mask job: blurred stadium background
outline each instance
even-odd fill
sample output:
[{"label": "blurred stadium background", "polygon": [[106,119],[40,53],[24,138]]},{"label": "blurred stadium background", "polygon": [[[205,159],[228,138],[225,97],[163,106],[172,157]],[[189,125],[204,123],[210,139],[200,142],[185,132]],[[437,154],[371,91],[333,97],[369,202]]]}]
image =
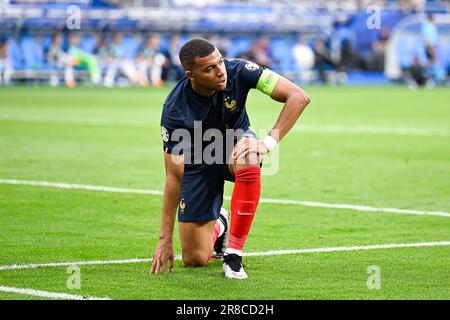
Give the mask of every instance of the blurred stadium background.
[{"label": "blurred stadium background", "polygon": [[383,84],[395,81],[406,82],[411,86],[445,84],[450,70],[450,6],[448,1],[400,0],[299,0],[293,1],[277,0],[235,1],[213,0],[190,1],[184,0],[127,0],[123,1],[105,0],[2,0],[0,10],[0,71],[2,84],[14,84],[24,82],[74,85],[87,80],[96,85],[107,86],[120,85],[159,86],[165,82],[178,80],[183,74],[178,57],[178,49],[189,37],[202,36],[213,41],[226,57],[244,57],[274,70],[297,82],[314,83]]}]

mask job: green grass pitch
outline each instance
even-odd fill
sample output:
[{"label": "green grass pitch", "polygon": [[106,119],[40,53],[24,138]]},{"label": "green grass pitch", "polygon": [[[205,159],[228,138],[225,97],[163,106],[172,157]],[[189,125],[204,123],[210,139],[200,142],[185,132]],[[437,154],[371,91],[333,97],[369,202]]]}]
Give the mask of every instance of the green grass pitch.
[{"label": "green grass pitch", "polygon": [[[187,269],[177,260],[173,274],[149,276],[149,262],[80,266],[81,289],[72,289],[67,287],[67,266],[1,270],[1,266],[20,264],[149,258],[158,240],[162,197],[158,195],[107,192],[12,184],[4,181],[20,180],[155,190],[164,190],[164,172],[159,122],[162,104],[169,89],[110,89],[78,88],[74,90],[30,87],[4,88],[0,90],[0,180],[0,287],[41,290],[51,292],[116,299],[450,299],[450,245],[328,252],[319,252],[243,257],[249,280],[239,281],[224,279],[219,261],[211,261],[206,268]],[[312,102],[291,132],[280,145],[279,173],[262,176],[262,198],[311,201],[329,204],[345,204],[449,213],[450,209],[450,90],[442,88],[412,92],[405,87],[307,87]],[[246,247],[246,252],[450,241],[450,216],[404,214],[279,203],[260,203]],[[256,91],[250,94],[247,106],[253,128],[258,131],[272,126],[282,106]],[[368,289],[369,266],[377,266],[380,272],[381,288]],[[42,297],[0,291],[0,299],[38,299]],[[174,237],[175,255],[181,255],[177,228]],[[231,195],[232,185],[226,184],[226,194]]]}]

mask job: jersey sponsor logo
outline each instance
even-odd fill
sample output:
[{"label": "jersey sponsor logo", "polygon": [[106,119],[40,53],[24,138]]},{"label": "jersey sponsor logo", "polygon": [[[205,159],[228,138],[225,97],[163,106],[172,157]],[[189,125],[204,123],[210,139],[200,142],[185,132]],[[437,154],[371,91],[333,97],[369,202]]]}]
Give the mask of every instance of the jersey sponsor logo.
[{"label": "jersey sponsor logo", "polygon": [[169,133],[167,129],[163,126],[161,128],[161,135],[164,142],[168,142],[169,140]]},{"label": "jersey sponsor logo", "polygon": [[245,66],[246,69],[253,72],[254,71],[258,70],[259,68],[259,66],[255,63],[249,61]]}]

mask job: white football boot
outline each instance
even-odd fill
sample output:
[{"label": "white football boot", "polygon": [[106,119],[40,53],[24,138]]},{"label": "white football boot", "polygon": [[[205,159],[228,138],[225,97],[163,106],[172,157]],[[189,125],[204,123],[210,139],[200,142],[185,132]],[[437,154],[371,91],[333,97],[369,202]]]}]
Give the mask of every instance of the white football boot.
[{"label": "white football boot", "polygon": [[236,254],[232,253],[230,254],[225,254],[223,258],[222,270],[223,270],[224,275],[226,278],[235,279],[239,279],[243,280],[248,278],[248,276],[244,270],[243,267],[242,261],[242,257]]}]

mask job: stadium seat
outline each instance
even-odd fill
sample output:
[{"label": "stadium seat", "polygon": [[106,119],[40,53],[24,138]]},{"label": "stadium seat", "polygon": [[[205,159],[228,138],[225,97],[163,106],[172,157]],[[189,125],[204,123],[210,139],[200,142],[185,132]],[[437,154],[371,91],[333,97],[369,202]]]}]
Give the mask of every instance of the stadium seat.
[{"label": "stadium seat", "polygon": [[292,51],[292,47],[287,39],[278,37],[273,39],[271,43],[271,51],[272,57],[274,64],[271,68],[279,69],[279,71],[283,73],[296,71],[295,70],[296,63],[293,60]]},{"label": "stadium seat", "polygon": [[86,52],[92,54],[96,48],[97,44],[97,38],[93,35],[90,34],[83,36],[80,42],[80,48]]},{"label": "stadium seat", "polygon": [[142,38],[140,37],[135,36],[131,35],[124,35],[123,37],[122,46],[124,53],[126,59],[132,59],[136,58],[137,52],[142,42]]},{"label": "stadium seat", "polygon": [[231,44],[228,50],[228,54],[230,57],[234,57],[238,56],[243,53],[248,51],[250,49],[251,45],[251,40],[247,37],[234,37],[236,38],[232,38]]},{"label": "stadium seat", "polygon": [[8,54],[12,62],[13,66],[15,70],[22,70],[24,67],[24,63],[23,58],[22,51],[16,41],[11,37],[8,40]]},{"label": "stadium seat", "polygon": [[35,38],[32,36],[23,36],[20,41],[20,48],[23,54],[23,65],[25,69],[32,70],[42,69],[44,65],[44,55],[42,47],[40,43],[39,39]]}]

